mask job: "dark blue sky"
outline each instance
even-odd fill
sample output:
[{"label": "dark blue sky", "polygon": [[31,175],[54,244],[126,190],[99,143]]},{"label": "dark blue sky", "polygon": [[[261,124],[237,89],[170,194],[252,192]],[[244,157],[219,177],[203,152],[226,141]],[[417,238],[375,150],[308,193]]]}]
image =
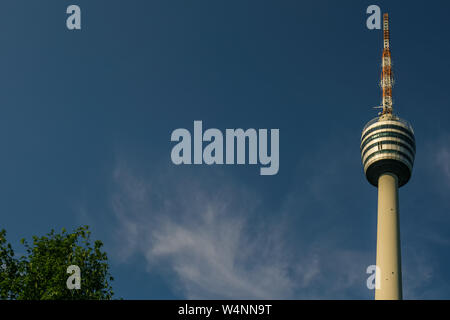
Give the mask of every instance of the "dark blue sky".
[{"label": "dark blue sky", "polygon": [[[377,192],[364,178],[359,151],[360,130],[378,111],[372,108],[380,103],[379,80],[383,34],[366,29],[366,7],[375,3],[391,16],[391,46],[395,71],[394,110],[412,123],[416,133],[417,153],[412,180],[400,190],[401,230],[404,298],[450,299],[450,228],[450,79],[449,3],[442,1],[237,1],[207,0],[179,1],[46,0],[36,1],[7,0],[0,3],[0,146],[0,223],[20,254],[18,239],[64,227],[69,229],[89,223],[95,237],[103,240],[110,258],[116,295],[125,298],[292,298],[371,299],[374,293],[366,288],[366,267],[375,263]],[[202,120],[204,128],[280,128],[280,170],[276,176],[259,176],[259,166],[174,166],[170,159],[170,133],[177,128],[193,129],[193,120]],[[82,7],[82,31],[69,31],[66,27],[66,7],[72,3]]]}]

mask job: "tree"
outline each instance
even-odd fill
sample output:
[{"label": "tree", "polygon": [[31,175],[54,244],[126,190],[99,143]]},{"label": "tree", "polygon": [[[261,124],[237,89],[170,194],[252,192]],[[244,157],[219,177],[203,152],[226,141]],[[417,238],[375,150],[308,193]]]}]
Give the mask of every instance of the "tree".
[{"label": "tree", "polygon": [[[114,281],[108,270],[107,254],[101,250],[103,243],[98,240],[90,242],[90,232],[88,226],[83,226],[76,229],[73,233],[69,233],[63,228],[61,232],[56,234],[54,230],[42,237],[33,236],[33,244],[29,245],[25,239],[20,240],[26,250],[27,254],[19,258],[14,257],[14,251],[10,243],[6,243],[6,230],[0,230],[0,299],[36,300],[49,299],[53,300],[62,299],[111,299],[113,295],[112,287],[108,281]],[[79,267],[81,271],[81,288],[68,290],[66,282],[69,276],[67,269],[71,264]]]}]

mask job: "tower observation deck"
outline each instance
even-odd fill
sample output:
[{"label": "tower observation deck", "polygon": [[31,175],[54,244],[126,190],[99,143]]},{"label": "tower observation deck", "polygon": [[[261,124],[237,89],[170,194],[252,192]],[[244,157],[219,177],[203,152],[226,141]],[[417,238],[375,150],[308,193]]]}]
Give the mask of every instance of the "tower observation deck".
[{"label": "tower observation deck", "polygon": [[371,120],[364,128],[361,137],[361,143],[360,147],[362,160],[366,177],[373,186],[378,186],[378,179],[380,175],[386,172],[390,172],[396,174],[398,181],[398,186],[400,187],[406,184],[409,180],[411,176],[414,160],[416,148],[415,143],[414,132],[411,125],[406,121],[391,114],[386,114]]},{"label": "tower observation deck", "polygon": [[378,188],[377,254],[377,266],[379,271],[376,276],[377,282],[381,286],[375,290],[375,299],[402,299],[402,289],[399,220],[398,195],[398,188],[406,184],[410,179],[413,167],[416,149],[413,127],[406,121],[393,114],[392,88],[394,84],[390,47],[389,19],[387,12],[383,17],[383,25],[384,45],[382,57],[382,69],[380,86],[382,90],[382,104],[379,108],[383,108],[378,116],[367,123],[362,131],[360,149],[365,175],[370,184]]}]

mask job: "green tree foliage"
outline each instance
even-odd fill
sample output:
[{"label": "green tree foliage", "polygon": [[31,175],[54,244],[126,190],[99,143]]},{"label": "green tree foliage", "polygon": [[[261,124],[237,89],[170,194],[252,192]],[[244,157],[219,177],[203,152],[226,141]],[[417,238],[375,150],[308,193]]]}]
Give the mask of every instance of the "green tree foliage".
[{"label": "green tree foliage", "polygon": [[[88,226],[82,226],[70,234],[64,229],[58,234],[54,230],[42,237],[33,236],[33,244],[29,245],[25,239],[21,240],[27,254],[19,258],[15,257],[13,248],[6,240],[6,230],[0,230],[0,299],[29,299],[34,300],[49,299],[53,300],[60,299],[111,299],[113,295],[112,287],[109,282],[113,280],[108,270],[107,254],[101,250],[103,245],[101,241],[90,242],[90,232]],[[68,290],[66,283],[69,276],[66,269],[71,265],[77,265],[81,271],[81,289]]]}]

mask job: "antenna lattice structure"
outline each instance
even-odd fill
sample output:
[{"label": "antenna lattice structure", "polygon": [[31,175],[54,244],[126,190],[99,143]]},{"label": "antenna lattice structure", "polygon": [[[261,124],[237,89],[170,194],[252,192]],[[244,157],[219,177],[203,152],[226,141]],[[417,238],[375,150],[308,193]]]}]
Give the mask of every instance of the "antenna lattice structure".
[{"label": "antenna lattice structure", "polygon": [[382,56],[382,67],[381,80],[380,85],[382,89],[382,114],[392,114],[392,107],[393,103],[392,96],[392,88],[394,84],[394,80],[392,68],[392,64],[390,48],[389,20],[388,14],[386,12],[383,17],[383,30],[384,46]]}]

